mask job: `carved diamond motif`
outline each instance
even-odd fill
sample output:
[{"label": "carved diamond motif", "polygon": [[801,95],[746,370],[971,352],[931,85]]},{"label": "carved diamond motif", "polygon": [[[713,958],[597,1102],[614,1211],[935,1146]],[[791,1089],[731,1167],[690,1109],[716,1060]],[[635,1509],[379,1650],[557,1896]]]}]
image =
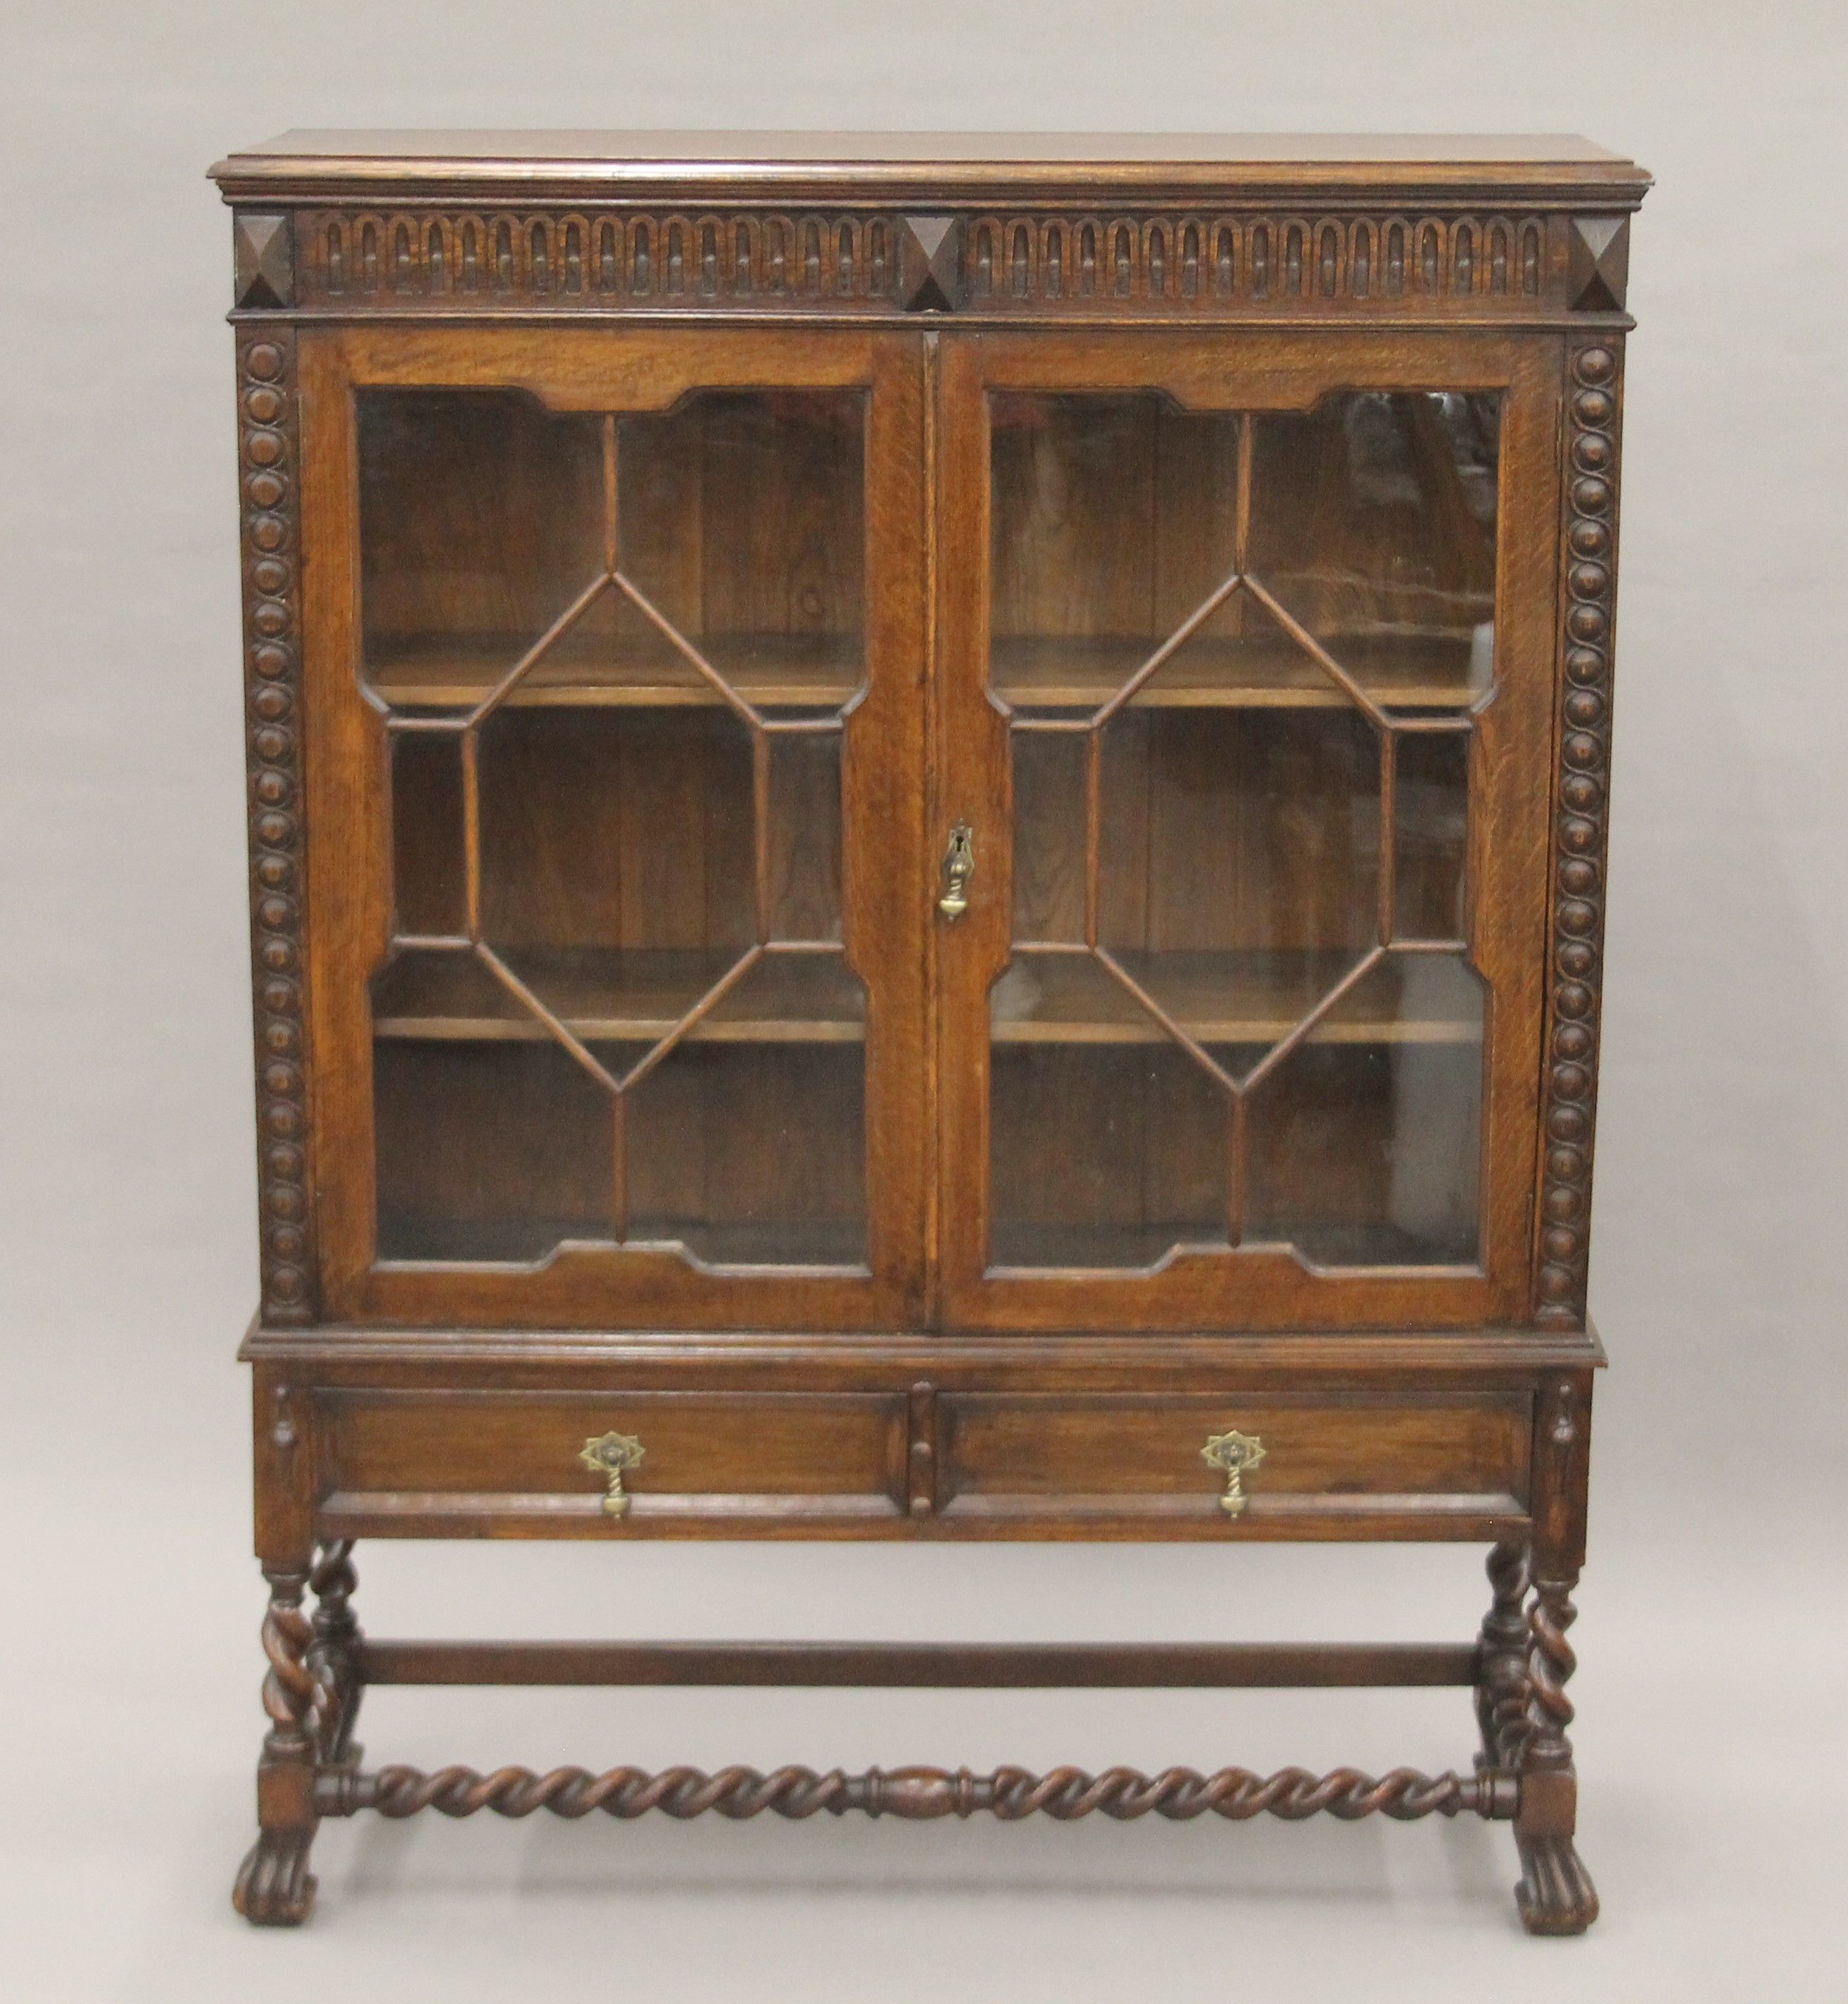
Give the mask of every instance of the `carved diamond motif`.
[{"label": "carved diamond motif", "polygon": [[900,217],[899,225],[901,303],[907,311],[952,311],[961,303],[963,291],[961,274],[962,226],[956,218],[940,215]]},{"label": "carved diamond motif", "polygon": [[287,215],[239,212],[234,219],[234,305],[238,308],[271,309],[288,307],[293,300],[293,250],[291,223]]},{"label": "carved diamond motif", "polygon": [[1621,310],[1627,293],[1629,228],[1628,216],[1573,216],[1569,222],[1568,265],[1571,304],[1575,310],[1590,311]]}]

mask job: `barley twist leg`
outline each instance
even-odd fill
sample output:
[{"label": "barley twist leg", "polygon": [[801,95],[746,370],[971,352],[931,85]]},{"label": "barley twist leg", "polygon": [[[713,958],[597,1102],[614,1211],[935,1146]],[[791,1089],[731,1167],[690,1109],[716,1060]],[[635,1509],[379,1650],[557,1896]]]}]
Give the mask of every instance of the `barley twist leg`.
[{"label": "barley twist leg", "polygon": [[306,1664],[328,1694],[325,1713],[321,1720],[317,1752],[321,1761],[328,1764],[356,1762],[360,1753],[351,1743],[363,1690],[354,1656],[360,1631],[350,1603],[357,1584],[350,1540],[337,1540],[322,1546],[307,1582],[317,1600]]},{"label": "barley twist leg", "polygon": [[1577,1661],[1566,1635],[1576,1614],[1570,1596],[1576,1575],[1538,1578],[1529,1616],[1528,1701],[1525,1737],[1520,1750],[1521,1805],[1515,1832],[1524,1869],[1516,1897],[1524,1924],[1531,1933],[1556,1935],[1582,1933],[1597,1916],[1598,1898],[1575,1846],[1576,1785],[1567,1730],[1575,1711],[1565,1687]]},{"label": "barley twist leg", "polygon": [[307,1866],[318,1819],[312,1799],[317,1745],[329,1711],[328,1694],[307,1659],[314,1629],[302,1606],[307,1574],[265,1568],[271,1592],[261,1637],[268,1663],[261,1699],[271,1724],[264,1741],[258,1771],[258,1838],[239,1870],[232,1896],[236,1910],[254,1925],[300,1925],[311,1909],[316,1884]]},{"label": "barley twist leg", "polygon": [[1479,1764],[1503,1769],[1515,1767],[1525,1729],[1528,1698],[1527,1664],[1529,1627],[1526,1605],[1531,1580],[1531,1554],[1526,1544],[1498,1543],[1489,1554],[1487,1568],[1493,1598],[1479,1634],[1480,1666],[1475,1699],[1484,1750]]}]

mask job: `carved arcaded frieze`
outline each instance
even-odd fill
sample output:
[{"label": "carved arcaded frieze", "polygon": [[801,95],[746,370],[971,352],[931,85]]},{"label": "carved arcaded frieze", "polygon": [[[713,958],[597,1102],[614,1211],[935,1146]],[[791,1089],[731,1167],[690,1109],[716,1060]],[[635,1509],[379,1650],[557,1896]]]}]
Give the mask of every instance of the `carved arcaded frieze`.
[{"label": "carved arcaded frieze", "polygon": [[1580,219],[1547,214],[899,213],[656,212],[613,207],[567,211],[318,208],[297,212],[282,243],[258,229],[269,219],[240,215],[240,304],[278,291],[285,248],[296,304],[363,311],[463,306],[475,309],[674,305],[678,307],[1005,313],[1026,309],[1131,314],[1405,310],[1467,315],[1607,305],[1622,251]]}]

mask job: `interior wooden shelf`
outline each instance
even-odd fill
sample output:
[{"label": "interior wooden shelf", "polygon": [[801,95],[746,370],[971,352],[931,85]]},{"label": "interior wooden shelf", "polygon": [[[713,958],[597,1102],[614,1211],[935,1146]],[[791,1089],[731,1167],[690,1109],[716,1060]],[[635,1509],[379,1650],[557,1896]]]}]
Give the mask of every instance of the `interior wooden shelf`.
[{"label": "interior wooden shelf", "polygon": [[[1237,636],[1199,635],[1184,643],[1131,700],[1138,707],[1304,708],[1352,706],[1352,698],[1303,649],[1273,629]],[[1162,644],[1159,636],[1057,637],[998,636],[992,644],[991,680],[994,693],[1012,708],[1092,708],[1109,699]],[[1373,636],[1333,638],[1324,643],[1331,654],[1376,701],[1396,707],[1461,708],[1478,698],[1484,685],[1471,681],[1471,643],[1439,636]]]},{"label": "interior wooden shelf", "polygon": [[[647,1043],[666,1035],[737,961],[733,951],[508,950],[504,957],[517,976],[585,1042]],[[1200,1042],[1271,1045],[1289,1032],[1353,965],[1352,956],[1328,952],[1120,954],[1127,970]],[[992,992],[992,1038],[999,1046],[1166,1043],[1168,1034],[1101,965],[1083,953],[1019,951]],[[696,1042],[854,1043],[864,1039],[864,992],[839,954],[770,952],[687,1035]],[[374,996],[374,1032],[381,1038],[426,1041],[542,1041],[552,1034],[479,959],[466,952],[421,951],[403,956],[380,976]],[[1360,1044],[1470,1042],[1481,1039],[1480,990],[1455,955],[1394,956],[1310,1031],[1312,1042]]]},{"label": "interior wooden shelf", "polygon": [[[555,642],[503,700],[517,707],[650,707],[717,705],[724,699],[678,648],[653,632],[612,638],[578,628]],[[862,644],[854,635],[722,634],[689,637],[705,659],[747,702],[768,708],[840,708],[854,695],[863,678]],[[416,711],[472,708],[521,660],[535,638],[505,633],[394,638],[368,649],[368,679],[376,694],[394,709]]]},{"label": "interior wooden shelf", "polygon": [[[1302,648],[1275,632],[1234,637],[1198,636],[1184,645],[1131,699],[1137,707],[1322,708],[1348,706],[1352,699]],[[626,636],[613,645],[606,636],[571,632],[554,644],[503,700],[515,707],[715,706],[724,698],[675,647],[657,635]],[[732,633],[696,636],[693,643],[743,699],[763,708],[839,708],[851,698],[864,677],[858,636]],[[993,691],[1011,707],[1025,709],[1097,708],[1114,695],[1162,644],[1159,636],[998,637],[991,650]],[[472,708],[521,659],[531,637],[480,634],[419,636],[375,645],[368,660],[369,681],[391,708],[415,712]],[[1331,639],[1328,651],[1378,702],[1397,708],[1463,708],[1478,699],[1484,685],[1471,680],[1470,643],[1443,636],[1370,636]]]},{"label": "interior wooden shelf", "polygon": [[[521,980],[584,1042],[651,1043],[668,1035],[741,958],[739,951],[509,949],[501,956]],[[687,1034],[694,1041],[715,1042],[853,1042],[863,1039],[863,991],[840,955],[827,952],[767,953]],[[379,1037],[425,1041],[540,1041],[552,1034],[472,952],[420,951],[402,957],[381,976],[374,995],[374,1030]]]},{"label": "interior wooden shelf", "polygon": [[[1317,951],[1124,953],[1113,957],[1195,1040],[1207,1045],[1269,1045],[1285,1036],[1352,969],[1357,955]],[[991,992],[992,1036],[996,1044],[1160,1043],[1169,1041],[1167,1032],[1098,961],[1082,952],[1033,952],[1021,950]],[[1456,955],[1390,956],[1312,1028],[1309,1041],[1324,1044],[1444,1043],[1480,1041],[1480,987]]]}]

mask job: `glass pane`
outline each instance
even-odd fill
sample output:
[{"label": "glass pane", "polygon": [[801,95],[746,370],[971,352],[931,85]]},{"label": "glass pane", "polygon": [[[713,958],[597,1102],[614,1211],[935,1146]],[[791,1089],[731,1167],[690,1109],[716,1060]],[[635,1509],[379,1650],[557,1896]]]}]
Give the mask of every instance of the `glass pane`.
[{"label": "glass pane", "polygon": [[689,651],[696,653],[745,702],[773,714],[795,708],[834,713],[863,681],[864,618],[864,403],[860,392],[700,393],[665,415],[625,418],[616,429],[619,573],[635,594],[619,594],[594,608],[580,641],[617,680],[684,692],[686,699],[717,700]]},{"label": "glass pane", "polygon": [[1446,733],[1401,734],[1397,737],[1394,812],[1394,937],[1400,939],[1461,941],[1467,933],[1465,877],[1468,828],[1468,734]]},{"label": "glass pane", "polygon": [[[1040,1029],[1050,1041],[1005,1041],[1000,1021],[991,1065],[990,1265],[1011,1267],[1141,1268],[1155,1264],[1178,1244],[1226,1244],[1228,1101],[1208,1074],[1145,1020],[1078,1023],[1083,1041],[1057,1041],[1068,1021],[1025,1018],[1028,1035]],[[1002,997],[1012,970],[995,991],[997,1018],[1008,1011],[1015,1034],[1022,1027],[1019,995]]]},{"label": "glass pane", "polygon": [[608,1015],[624,1013],[619,998],[643,1002],[662,1034],[742,956],[754,940],[751,731],[728,709],[502,708],[479,730],[482,939],[555,1014],[566,1014],[575,1002]]},{"label": "glass pane", "polygon": [[769,741],[767,855],[770,937],[780,940],[839,942],[842,937],[842,734],[838,730],[777,731]]},{"label": "glass pane", "polygon": [[393,708],[421,716],[466,714],[603,573],[601,424],[594,417],[552,415],[534,399],[516,393],[366,390],[357,394],[364,674],[374,693]]},{"label": "glass pane", "polygon": [[1332,1266],[1417,1263],[1471,1264],[1478,1258],[1484,990],[1460,955],[1391,954],[1353,985],[1310,1035],[1251,1089],[1248,1105],[1247,1239],[1292,1243],[1313,1262]]},{"label": "glass pane", "polygon": [[1311,965],[1327,986],[1375,942],[1378,923],[1380,750],[1377,734],[1355,711],[1124,709],[1104,728],[1102,753],[1098,939],[1171,1015],[1208,1007],[1215,987],[1269,979],[1280,995],[1298,992]]},{"label": "glass pane", "polygon": [[612,1096],[547,1035],[472,954],[411,952],[390,961],[373,982],[378,1253],[384,1260],[528,1262],[542,1260],[566,1240],[607,1241],[612,1237],[614,1118]]},{"label": "glass pane", "polygon": [[843,955],[843,713],[864,681],[863,397],[857,393],[700,394],[665,415],[552,415],[523,395],[365,392],[360,401],[365,677],[400,715],[391,733],[397,951],[373,979],[380,1254],[389,1258],[533,1260],[568,1237],[679,1247],[696,1259],[749,1263],[859,1265],[864,1260],[864,990]]},{"label": "glass pane", "polygon": [[1124,396],[996,395],[991,398],[991,684],[1003,702],[1033,711],[1099,704],[1113,695],[1159,643],[1194,613],[1234,569],[1237,421],[1184,412],[1162,397],[1148,394]]},{"label": "glass pane", "polygon": [[1453,706],[1473,702],[1492,680],[1499,396],[1435,392],[1355,391],[1326,398],[1310,412],[1265,413],[1254,421],[1250,571],[1290,615],[1383,706]]},{"label": "glass pane", "polygon": [[1352,392],[1303,413],[1196,415],[1151,395],[992,398],[991,689],[1011,710],[1012,958],[991,989],[991,1263],[1006,1266],[1146,1267],[1179,1246],[1287,1242],[1317,1262],[1475,1260],[1484,997],[1462,955],[1394,953],[1397,941],[1465,941],[1470,709],[1492,667],[1497,400]]},{"label": "glass pane", "polygon": [[1013,937],[1019,941],[1056,941],[1082,944],[1085,936],[1087,735],[1067,732],[1029,732],[1015,730],[1010,734],[1014,834],[1012,849]]},{"label": "glass pane", "polygon": [[392,732],[391,779],[396,931],[404,935],[460,936],[467,928],[462,745],[460,732]]},{"label": "glass pane", "polygon": [[1099,903],[1099,944],[1165,1015],[1200,1044],[1247,1046],[1222,1064],[1238,1080],[1358,963],[1373,943],[1377,927],[1379,832],[1377,735],[1354,711],[1209,709],[1120,713],[1104,731]]},{"label": "glass pane", "polygon": [[[857,1025],[840,1023],[841,1041],[727,1042],[722,1032],[675,1046],[625,1097],[630,1242],[675,1243],[710,1264],[862,1265],[866,1256],[864,1068],[859,1043],[846,1040]],[[773,1011],[774,1001],[756,996],[740,1007]]]}]

